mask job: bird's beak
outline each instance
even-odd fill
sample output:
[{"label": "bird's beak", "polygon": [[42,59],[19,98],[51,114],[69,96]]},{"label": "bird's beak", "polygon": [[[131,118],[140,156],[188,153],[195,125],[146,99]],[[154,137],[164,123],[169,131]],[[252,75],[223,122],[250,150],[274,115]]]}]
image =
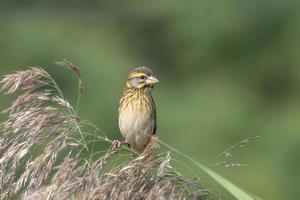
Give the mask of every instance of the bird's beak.
[{"label": "bird's beak", "polygon": [[147,84],[152,85],[153,85],[159,82],[159,81],[156,77],[152,76],[148,77],[148,79],[146,81]]}]

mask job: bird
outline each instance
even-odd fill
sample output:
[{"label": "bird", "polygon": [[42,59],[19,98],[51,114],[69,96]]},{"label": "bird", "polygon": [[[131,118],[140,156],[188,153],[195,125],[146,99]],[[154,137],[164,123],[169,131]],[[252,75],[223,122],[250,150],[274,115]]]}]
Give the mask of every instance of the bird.
[{"label": "bird", "polygon": [[142,66],[143,67],[138,67],[132,70],[129,74],[123,90],[123,94],[120,100],[119,105],[119,127],[121,134],[125,139],[123,142],[116,140],[113,141],[113,148],[119,148],[123,144],[127,144],[131,148],[135,150],[139,153],[142,153],[145,148],[149,143],[152,136],[156,134],[157,127],[157,123],[156,106],[153,98],[151,92],[154,87],[159,81],[154,75],[152,71],[148,67]]}]

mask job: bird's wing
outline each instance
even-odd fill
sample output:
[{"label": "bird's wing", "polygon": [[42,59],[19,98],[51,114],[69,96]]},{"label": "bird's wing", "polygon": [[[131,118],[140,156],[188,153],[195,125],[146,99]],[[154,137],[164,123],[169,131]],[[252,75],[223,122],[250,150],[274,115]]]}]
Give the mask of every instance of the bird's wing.
[{"label": "bird's wing", "polygon": [[155,103],[153,104],[154,108],[154,113],[153,111],[154,117],[154,124],[153,135],[156,135],[157,125],[157,119],[156,108]]}]

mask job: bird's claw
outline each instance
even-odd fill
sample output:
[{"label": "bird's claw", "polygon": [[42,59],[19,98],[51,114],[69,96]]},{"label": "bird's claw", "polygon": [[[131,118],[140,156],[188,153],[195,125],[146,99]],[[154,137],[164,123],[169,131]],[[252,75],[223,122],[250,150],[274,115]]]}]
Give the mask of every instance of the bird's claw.
[{"label": "bird's claw", "polygon": [[120,149],[121,145],[121,141],[117,140],[114,140],[112,143],[112,150],[114,151]]},{"label": "bird's claw", "polygon": [[115,151],[120,149],[122,147],[120,146],[126,144],[130,147],[129,143],[126,141],[120,142],[122,141],[117,140],[113,140],[112,145],[112,150]]}]

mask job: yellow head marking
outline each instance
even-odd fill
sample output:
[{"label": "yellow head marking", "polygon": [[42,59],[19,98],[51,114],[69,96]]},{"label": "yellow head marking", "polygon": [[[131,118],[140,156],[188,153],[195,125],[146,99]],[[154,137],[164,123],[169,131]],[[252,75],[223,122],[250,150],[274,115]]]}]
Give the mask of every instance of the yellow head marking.
[{"label": "yellow head marking", "polygon": [[127,81],[125,86],[126,88],[130,88],[131,86],[130,81]]},{"label": "yellow head marking", "polygon": [[128,78],[130,79],[135,78],[142,77],[140,76],[144,76],[148,75],[142,72],[133,72],[131,73],[130,73]]}]

